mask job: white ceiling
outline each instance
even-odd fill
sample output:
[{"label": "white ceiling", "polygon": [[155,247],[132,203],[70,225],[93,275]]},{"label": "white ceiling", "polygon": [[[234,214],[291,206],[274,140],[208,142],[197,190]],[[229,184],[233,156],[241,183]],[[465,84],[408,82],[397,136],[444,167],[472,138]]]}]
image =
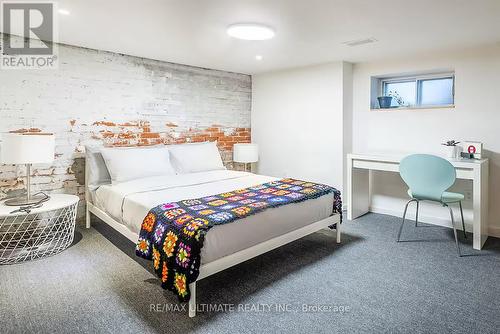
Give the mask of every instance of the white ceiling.
[{"label": "white ceiling", "polygon": [[[184,64],[251,74],[284,68],[341,60],[359,62],[440,50],[470,47],[500,42],[500,0],[282,0],[60,0],[59,7],[71,11],[69,16],[59,15],[59,40],[63,43]],[[240,41],[227,36],[225,30],[228,25],[236,22],[259,22],[276,28],[276,38],[266,41]],[[345,46],[342,42],[373,37],[379,42],[355,47]],[[264,56],[262,62],[255,59],[257,54]]]}]

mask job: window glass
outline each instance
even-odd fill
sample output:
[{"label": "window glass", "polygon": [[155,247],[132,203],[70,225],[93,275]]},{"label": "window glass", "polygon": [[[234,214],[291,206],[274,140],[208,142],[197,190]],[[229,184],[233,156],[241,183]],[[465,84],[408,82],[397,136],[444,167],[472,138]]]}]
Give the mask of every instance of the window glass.
[{"label": "window glass", "polygon": [[420,91],[419,90],[420,98],[420,105],[446,105],[453,104],[453,78],[440,78],[438,79],[427,79],[419,81]]},{"label": "window glass", "polygon": [[397,107],[400,106],[410,106],[416,104],[416,81],[402,81],[398,82],[392,81],[394,82],[386,82],[384,86],[384,96],[393,96],[391,106]]}]

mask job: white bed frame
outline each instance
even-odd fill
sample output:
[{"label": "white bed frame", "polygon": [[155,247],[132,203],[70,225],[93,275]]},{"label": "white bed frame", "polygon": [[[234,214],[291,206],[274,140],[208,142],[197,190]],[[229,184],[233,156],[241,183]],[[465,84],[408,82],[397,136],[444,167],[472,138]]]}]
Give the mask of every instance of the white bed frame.
[{"label": "white bed frame", "polygon": [[[206,264],[202,264],[199,273],[197,280],[203,279],[216,273],[248,260],[279,247],[318,231],[331,225],[336,224],[336,242],[340,244],[341,238],[341,232],[340,215],[336,214],[327,218],[271,239],[243,250],[237,252],[226,256]],[[86,227],[90,229],[91,223],[91,213],[133,242],[136,243],[138,239],[138,234],[132,232],[124,225],[120,223],[96,206],[92,204],[89,190],[86,183]],[[196,281],[189,284],[191,295],[189,301],[189,317],[194,317],[196,314]],[[86,167],[86,176],[88,175],[88,171]]]}]

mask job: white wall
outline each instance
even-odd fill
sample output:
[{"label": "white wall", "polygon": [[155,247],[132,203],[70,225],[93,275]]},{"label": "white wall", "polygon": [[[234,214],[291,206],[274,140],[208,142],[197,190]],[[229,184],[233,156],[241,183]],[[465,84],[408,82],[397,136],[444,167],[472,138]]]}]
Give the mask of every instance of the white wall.
[{"label": "white wall", "polygon": [[[372,152],[417,152],[442,153],[440,143],[447,139],[482,141],[490,159],[490,194],[489,199],[490,234],[500,235],[500,159],[500,46],[465,51],[438,54],[415,58],[372,63],[356,64],[353,69],[353,152],[361,153]],[[383,112],[370,110],[370,76],[454,68],[456,77],[455,98],[455,108],[406,111],[395,111]],[[386,212],[401,215],[404,203],[404,186],[398,175],[377,173],[374,177],[372,206]],[[422,217],[440,224],[448,221],[447,212],[440,207],[422,207]],[[459,182],[456,187],[462,191],[471,187],[467,182]],[[465,204],[470,208],[470,202]],[[471,212],[466,212],[468,218]]]},{"label": "white wall", "polygon": [[[344,136],[351,137],[344,130],[344,113],[348,113],[344,105],[344,94],[350,97],[352,65],[347,63],[337,62],[333,63],[255,75],[252,79],[252,111],[251,115],[252,141],[259,144],[260,150],[258,173],[280,177],[287,176],[330,184],[342,191],[345,150],[350,148],[349,140],[344,148]],[[346,129],[350,132],[350,126]]]}]

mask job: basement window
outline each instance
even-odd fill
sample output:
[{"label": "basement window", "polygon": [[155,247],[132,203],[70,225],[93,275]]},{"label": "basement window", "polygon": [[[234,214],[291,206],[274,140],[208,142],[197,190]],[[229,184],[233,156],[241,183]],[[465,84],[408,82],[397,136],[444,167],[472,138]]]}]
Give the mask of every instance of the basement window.
[{"label": "basement window", "polygon": [[454,107],[454,72],[401,76],[379,77],[372,77],[371,109],[408,108],[422,108],[445,107]]}]

